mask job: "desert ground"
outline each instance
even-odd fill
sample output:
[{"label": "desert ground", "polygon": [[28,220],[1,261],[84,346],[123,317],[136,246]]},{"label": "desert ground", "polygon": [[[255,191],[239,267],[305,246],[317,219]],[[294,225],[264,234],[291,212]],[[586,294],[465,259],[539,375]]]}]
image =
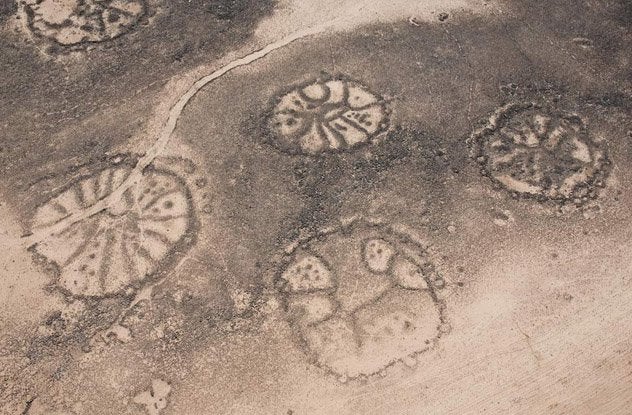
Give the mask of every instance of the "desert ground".
[{"label": "desert ground", "polygon": [[619,0],[0,0],[0,415],[145,415],[276,414],[280,415],[485,414],[631,415],[632,405],[632,2]]}]

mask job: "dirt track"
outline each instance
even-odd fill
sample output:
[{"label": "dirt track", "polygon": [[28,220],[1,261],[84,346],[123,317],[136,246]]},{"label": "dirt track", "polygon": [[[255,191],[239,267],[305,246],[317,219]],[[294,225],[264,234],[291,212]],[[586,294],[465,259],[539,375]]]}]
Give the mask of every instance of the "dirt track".
[{"label": "dirt track", "polygon": [[632,305],[631,184],[632,94],[630,57],[632,9],[624,2],[419,2],[311,2],[203,1],[93,2],[69,8],[49,0],[0,5],[0,122],[3,127],[0,148],[0,248],[0,414],[479,414],[627,414],[632,403]]}]

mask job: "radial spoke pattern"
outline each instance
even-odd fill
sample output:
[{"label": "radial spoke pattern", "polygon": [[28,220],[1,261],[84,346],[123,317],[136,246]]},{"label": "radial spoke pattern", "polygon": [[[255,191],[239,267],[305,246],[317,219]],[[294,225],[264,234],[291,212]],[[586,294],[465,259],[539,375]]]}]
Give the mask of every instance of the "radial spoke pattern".
[{"label": "radial spoke pattern", "polygon": [[[35,251],[59,267],[59,287],[72,295],[96,297],[113,294],[135,285],[159,270],[160,265],[168,258],[190,230],[192,222],[192,207],[187,187],[175,174],[166,171],[150,170],[144,174],[140,183],[128,189],[119,200],[107,209],[72,225],[35,245]],[[131,173],[131,167],[120,166],[108,168],[93,175],[80,180],[39,208],[34,215],[33,229],[49,226],[92,205],[111,194]]]},{"label": "radial spoke pattern", "polygon": [[384,100],[357,82],[343,79],[330,79],[310,82],[299,86],[279,97],[268,119],[268,128],[272,133],[272,144],[287,152],[313,155],[328,152],[346,150],[370,141],[388,128],[388,109]]},{"label": "radial spoke pattern", "polygon": [[559,201],[572,200],[579,203],[597,195],[597,187],[603,186],[609,164],[605,152],[597,142],[592,139],[583,121],[578,116],[552,111],[545,111],[534,106],[510,107],[500,114],[495,116],[494,121],[481,133],[474,136],[477,157],[484,174],[508,190],[518,194]]}]

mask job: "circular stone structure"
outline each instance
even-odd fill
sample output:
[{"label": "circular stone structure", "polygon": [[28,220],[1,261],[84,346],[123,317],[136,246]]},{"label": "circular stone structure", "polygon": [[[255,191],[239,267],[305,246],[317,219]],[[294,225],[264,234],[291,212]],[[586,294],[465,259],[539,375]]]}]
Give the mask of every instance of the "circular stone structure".
[{"label": "circular stone structure", "polygon": [[437,297],[437,291],[446,285],[443,278],[437,273],[425,249],[411,237],[386,225],[358,219],[340,227],[319,233],[303,241],[287,252],[275,277],[275,285],[280,294],[287,318],[301,346],[315,364],[344,379],[350,379],[377,374],[399,361],[411,364],[416,361],[416,356],[430,348],[449,327],[445,322],[443,302]]},{"label": "circular stone structure", "polygon": [[481,172],[502,187],[513,193],[542,200],[552,200],[560,202],[571,201],[578,203],[587,199],[596,197],[598,188],[603,187],[608,171],[609,163],[605,151],[591,136],[583,121],[579,116],[555,110],[548,110],[533,104],[513,104],[503,108],[494,114],[485,128],[473,135],[474,156],[481,167]]},{"label": "circular stone structure", "polygon": [[[162,270],[174,255],[189,245],[192,239],[191,234],[196,223],[189,190],[183,180],[171,171],[150,168],[145,170],[140,181],[126,190],[120,200],[114,200],[107,209],[78,221],[40,241],[31,248],[36,254],[54,265],[58,279],[56,283],[58,288],[72,296],[81,297],[102,297],[121,293],[132,287],[137,287],[146,279]],[[32,230],[41,229],[55,224],[69,216],[81,212],[108,196],[123,183],[132,171],[132,166],[121,164],[111,166],[89,176],[80,178],[36,210],[32,223]]]},{"label": "circular stone structure", "polygon": [[316,155],[329,152],[345,151],[373,141],[375,137],[387,130],[389,123],[389,110],[384,99],[360,83],[343,77],[310,81],[291,88],[276,98],[276,102],[266,118],[266,127],[271,144],[283,151],[292,154]]},{"label": "circular stone structure", "polygon": [[137,24],[139,20],[146,12],[146,5],[144,0],[24,0],[22,4],[29,28],[35,35],[47,38],[61,45],[66,46],[100,42],[115,38],[127,32]]}]

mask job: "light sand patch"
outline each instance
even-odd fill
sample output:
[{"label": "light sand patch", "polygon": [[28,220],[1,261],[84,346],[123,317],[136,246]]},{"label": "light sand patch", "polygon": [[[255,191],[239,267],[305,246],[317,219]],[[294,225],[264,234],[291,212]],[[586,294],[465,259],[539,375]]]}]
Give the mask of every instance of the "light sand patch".
[{"label": "light sand patch", "polygon": [[61,303],[58,298],[46,295],[45,288],[50,282],[49,277],[31,260],[31,254],[19,247],[20,235],[22,231],[15,216],[4,202],[0,202],[0,253],[0,303],[0,333],[8,334],[3,327],[7,327],[24,324],[39,323],[45,314],[50,311],[61,307]]},{"label": "light sand patch", "polygon": [[332,22],[331,29],[336,30],[349,30],[359,26],[379,22],[412,21],[417,25],[422,22],[439,21],[440,14],[444,21],[452,12],[463,11],[478,13],[485,13],[497,7],[493,1],[473,0],[432,0],[422,1],[400,0],[377,1],[371,0],[324,0],[320,1],[304,0],[282,0],[279,5],[274,15],[262,22],[254,35],[263,39],[276,39],[294,31],[326,22]]},{"label": "light sand patch", "polygon": [[171,386],[166,382],[160,379],[153,379],[150,390],[142,392],[135,396],[133,400],[136,404],[142,405],[146,408],[146,413],[150,415],[159,415],[163,409],[167,408],[167,398],[171,391]]}]

